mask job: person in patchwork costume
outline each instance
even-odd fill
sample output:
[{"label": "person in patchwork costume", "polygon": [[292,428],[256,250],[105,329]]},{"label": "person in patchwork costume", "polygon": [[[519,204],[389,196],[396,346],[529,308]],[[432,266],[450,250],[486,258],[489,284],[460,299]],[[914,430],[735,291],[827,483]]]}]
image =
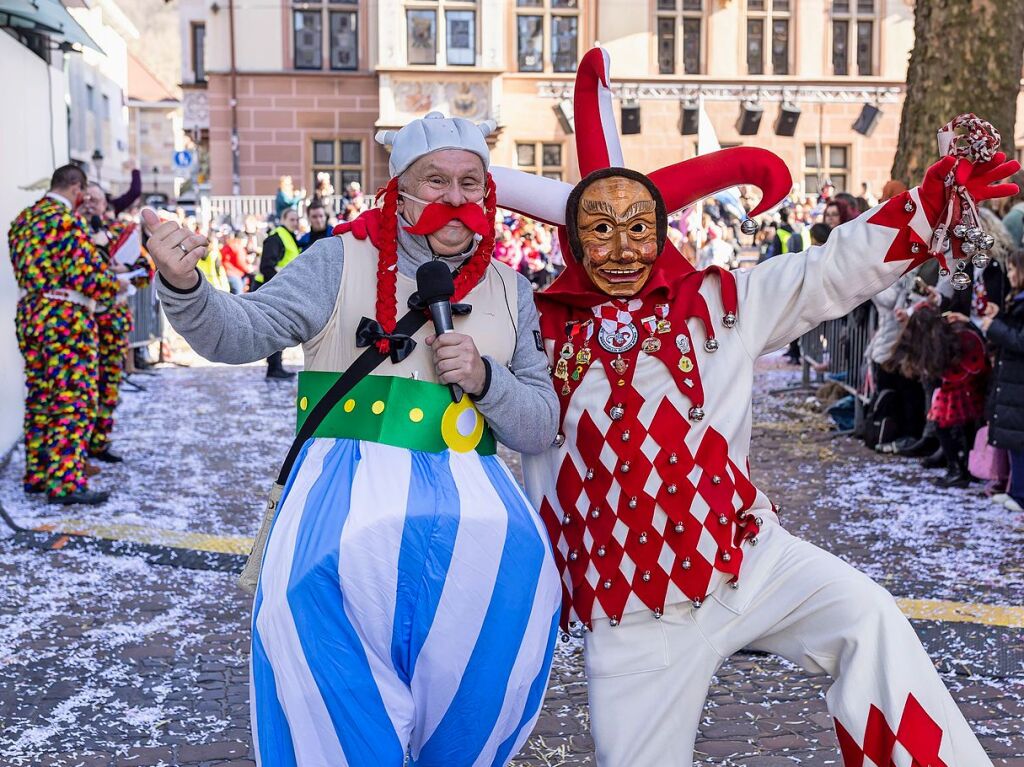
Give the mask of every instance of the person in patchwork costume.
[{"label": "person in patchwork costume", "polygon": [[98,305],[111,303],[121,290],[104,257],[89,239],[87,222],[74,211],[86,193],[87,178],[79,167],[67,164],[54,172],[48,194],[21,212],[9,228],[8,240],[13,269],[21,293],[16,312],[17,339],[24,360],[27,389],[24,426],[25,456],[24,490],[29,493],[46,493],[51,502],[63,504],[99,504],[106,501],[109,493],[89,490],[86,472],[88,449],[97,407],[97,332],[94,312]]},{"label": "person in patchwork costume", "polygon": [[[559,619],[561,589],[550,542],[539,517],[495,451],[496,441],[525,454],[546,451],[556,434],[558,415],[529,282],[493,260],[495,196],[485,135],[494,127],[434,113],[377,138],[390,146],[390,181],[370,215],[316,243],[257,292],[236,296],[214,290],[194,269],[206,240],[144,210],[149,250],[159,269],[158,290],[170,323],[205,357],[229,363],[253,362],[294,344],[303,344],[306,366],[298,381],[297,406],[301,425],[333,382],[372,344],[390,356],[340,400],[299,453],[275,508],[255,597],[252,628],[252,724],[258,762],[265,767],[329,765],[452,767],[506,764],[524,744],[541,709]],[[454,274],[454,333],[396,333],[397,317],[415,292],[417,269],[431,261],[441,262]],[[466,394],[454,402],[448,385],[459,386]]]},{"label": "person in patchwork costume", "polygon": [[996,183],[1020,168],[995,151],[972,115],[955,121],[981,158],[949,154],[929,169],[921,185],[834,229],[826,244],[766,261],[749,271],[694,270],[666,239],[667,215],[737,183],[759,186],[764,197],[751,216],[771,209],[790,191],[791,178],[782,160],[756,147],[728,149],[642,175],[625,167],[614,124],[606,53],[595,48],[582,60],[576,83],[576,133],[582,181],[576,186],[496,167],[500,205],[560,226],[568,268],[539,299],[542,332],[560,405],[560,433],[546,452],[523,458],[527,492],[545,520],[563,578],[565,631],[583,636],[593,735],[599,767],[689,767],[709,684],[724,659],[744,647],[769,652],[835,680],[826,695],[846,767],[980,767],[991,764],[891,594],[839,558],[788,533],[779,523],[776,506],[750,478],[751,413],[755,360],[830,319],[843,315],[933,256],[978,256],[989,240],[963,223],[975,201],[1012,194],[1016,185]]}]

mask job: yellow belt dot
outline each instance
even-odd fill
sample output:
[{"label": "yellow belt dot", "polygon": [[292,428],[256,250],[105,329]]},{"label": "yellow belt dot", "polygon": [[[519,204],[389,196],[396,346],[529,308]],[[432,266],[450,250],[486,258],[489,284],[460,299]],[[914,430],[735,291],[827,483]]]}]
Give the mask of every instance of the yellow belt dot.
[{"label": "yellow belt dot", "polygon": [[308,406],[308,398],[304,396],[300,399],[299,406],[302,411],[306,410]]},{"label": "yellow belt dot", "polygon": [[372,404],[371,409],[374,415],[379,415],[384,411],[385,407],[385,403],[381,400],[377,400]]},{"label": "yellow belt dot", "polygon": [[409,413],[409,417],[412,422],[417,423],[421,422],[424,417],[423,411],[419,408],[412,408]]},{"label": "yellow belt dot", "polygon": [[356,405],[355,399],[351,399],[346,400],[343,406],[344,412],[349,413],[353,411]]}]

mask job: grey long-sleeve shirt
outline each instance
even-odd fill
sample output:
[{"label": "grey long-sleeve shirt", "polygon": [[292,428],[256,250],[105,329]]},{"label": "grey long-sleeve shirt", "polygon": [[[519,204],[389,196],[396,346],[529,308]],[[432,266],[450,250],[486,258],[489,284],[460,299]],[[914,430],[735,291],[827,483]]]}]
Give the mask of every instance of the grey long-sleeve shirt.
[{"label": "grey long-sleeve shirt", "polygon": [[[157,280],[157,290],[169,322],[199,354],[213,361],[238,364],[262,359],[276,351],[305,342],[318,334],[327,325],[339,292],[344,263],[344,248],[340,237],[328,237],[317,242],[257,291],[239,296],[216,290],[203,278],[195,289],[184,293],[169,287],[162,279]],[[518,307],[516,348],[509,367],[488,358],[491,375],[490,386],[476,404],[502,443],[522,453],[533,454],[549,448],[557,433],[559,408],[548,372],[548,360],[535,341],[539,336],[539,319],[529,281],[517,274]],[[414,279],[417,267],[434,257],[423,237],[411,235],[399,228],[398,267],[401,273]],[[444,260],[453,268],[465,258],[461,256]]]}]

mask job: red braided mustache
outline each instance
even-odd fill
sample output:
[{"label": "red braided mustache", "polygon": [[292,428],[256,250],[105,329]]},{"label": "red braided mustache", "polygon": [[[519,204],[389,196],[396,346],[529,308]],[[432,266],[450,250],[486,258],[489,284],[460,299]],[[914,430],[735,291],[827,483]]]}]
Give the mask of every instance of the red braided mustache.
[{"label": "red braided mustache", "polygon": [[469,229],[481,236],[486,236],[493,227],[493,222],[488,221],[484,211],[478,204],[467,202],[457,207],[438,202],[434,202],[427,205],[423,210],[417,222],[414,226],[403,227],[407,232],[417,235],[428,235],[437,231],[450,222],[457,219]]}]

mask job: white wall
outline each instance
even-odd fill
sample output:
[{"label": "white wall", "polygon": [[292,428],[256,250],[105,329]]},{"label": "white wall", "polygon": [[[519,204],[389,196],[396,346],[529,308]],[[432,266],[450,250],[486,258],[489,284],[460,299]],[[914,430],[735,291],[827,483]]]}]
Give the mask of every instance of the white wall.
[{"label": "white wall", "polygon": [[[22,209],[42,195],[54,168],[68,160],[67,115],[64,101],[65,77],[60,69],[50,67],[51,87],[48,92],[46,64],[8,35],[0,33],[0,58],[8,72],[18,72],[17,76],[0,77],[0,103],[17,104],[18,109],[8,109],[4,117],[0,145],[0,166],[3,170],[4,183],[0,184],[0,223],[3,233],[0,243],[0,457],[20,438],[24,394],[22,360],[16,344],[14,321],[17,298],[17,289],[11,266],[7,242],[10,223]],[[18,187],[34,184],[41,179],[46,179],[43,191],[25,191]]]}]

